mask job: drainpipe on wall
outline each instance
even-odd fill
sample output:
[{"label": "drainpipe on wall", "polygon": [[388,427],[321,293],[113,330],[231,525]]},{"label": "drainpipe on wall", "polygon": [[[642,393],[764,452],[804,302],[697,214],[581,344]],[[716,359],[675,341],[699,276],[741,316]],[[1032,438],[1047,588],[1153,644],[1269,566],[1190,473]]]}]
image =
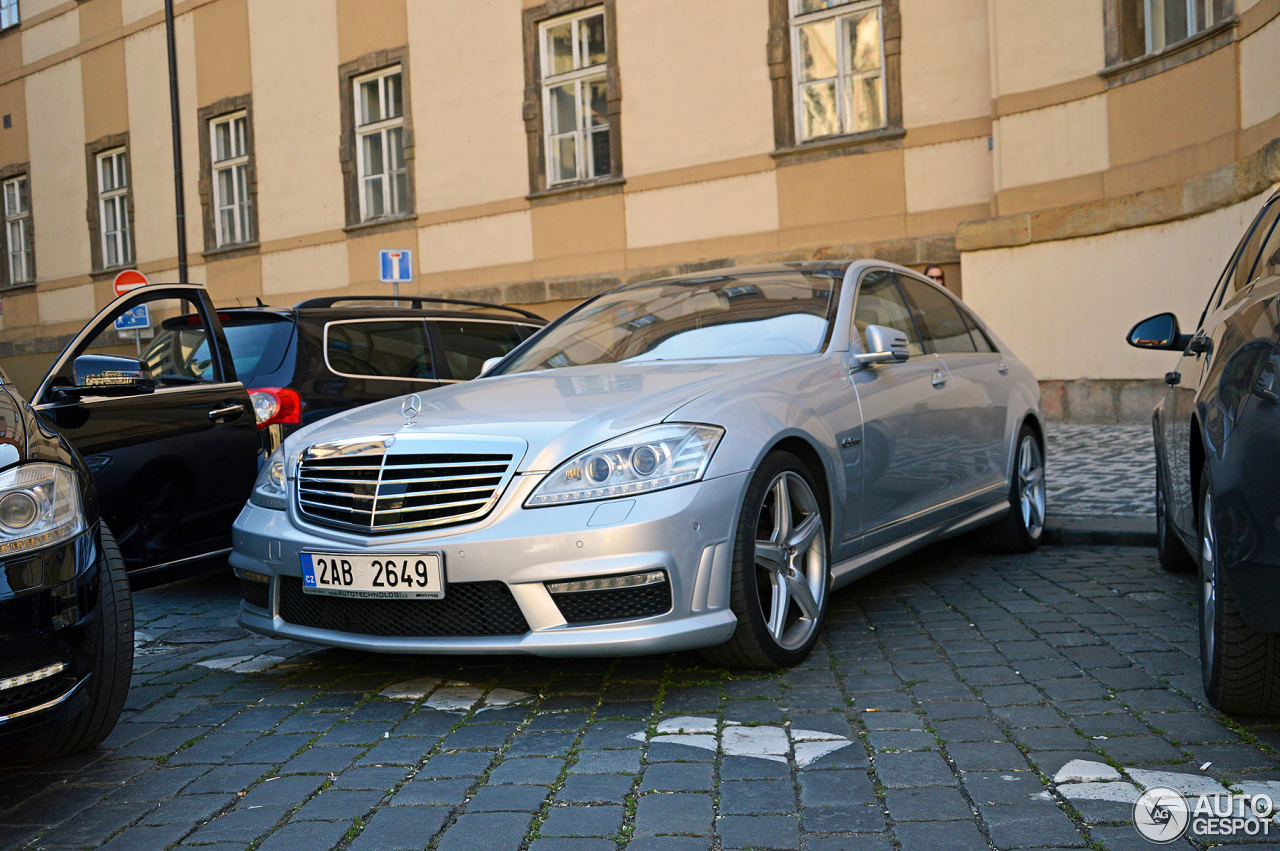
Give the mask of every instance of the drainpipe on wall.
[{"label": "drainpipe on wall", "polygon": [[180,119],[180,112],[173,0],[165,0],[164,4],[166,29],[171,110],[176,215],[179,284],[189,284],[187,254],[187,236],[185,220],[185,201]]}]

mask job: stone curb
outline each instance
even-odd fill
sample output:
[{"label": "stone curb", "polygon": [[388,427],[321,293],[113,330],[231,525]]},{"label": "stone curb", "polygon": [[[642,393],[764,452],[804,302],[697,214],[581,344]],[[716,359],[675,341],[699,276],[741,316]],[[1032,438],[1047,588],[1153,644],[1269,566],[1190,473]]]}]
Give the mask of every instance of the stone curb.
[{"label": "stone curb", "polygon": [[1061,517],[1050,519],[1044,531],[1043,539],[1046,543],[1069,546],[1109,545],[1120,546],[1155,547],[1157,543],[1156,522],[1154,517]]}]

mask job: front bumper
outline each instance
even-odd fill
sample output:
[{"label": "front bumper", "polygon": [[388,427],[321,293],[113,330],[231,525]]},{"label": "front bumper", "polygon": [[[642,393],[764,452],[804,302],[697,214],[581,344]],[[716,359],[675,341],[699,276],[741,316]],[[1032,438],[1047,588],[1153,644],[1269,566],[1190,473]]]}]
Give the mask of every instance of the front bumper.
[{"label": "front bumper", "polygon": [[0,563],[0,681],[58,665],[67,666],[56,674],[26,685],[0,690],[0,745],[20,741],[68,722],[88,701],[87,682],[93,671],[93,646],[88,634],[92,619],[98,616],[98,576],[93,567],[97,560],[96,533],[91,529],[70,541]]},{"label": "front bumper", "polygon": [[[271,591],[266,608],[242,602],[239,623],[261,634],[331,646],[394,653],[523,653],[550,656],[625,655],[675,651],[714,646],[728,640],[737,625],[728,600],[734,536],[739,509],[750,474],[742,473],[624,499],[527,509],[522,506],[543,475],[516,475],[489,516],[475,524],[396,535],[364,536],[321,527],[300,517],[293,506],[283,512],[246,505],[234,526],[233,568],[269,576]],[[302,577],[301,552],[369,553],[442,553],[447,584],[501,582],[507,587],[529,628],[520,635],[375,635],[292,623],[281,615],[282,583]],[[642,618],[570,625],[545,584],[661,570],[668,574],[672,605],[666,613]]]}]

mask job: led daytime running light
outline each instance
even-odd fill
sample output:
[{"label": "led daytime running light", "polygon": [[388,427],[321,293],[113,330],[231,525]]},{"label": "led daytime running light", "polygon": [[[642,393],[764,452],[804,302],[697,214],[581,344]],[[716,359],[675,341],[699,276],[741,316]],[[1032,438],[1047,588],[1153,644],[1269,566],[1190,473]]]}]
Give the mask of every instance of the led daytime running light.
[{"label": "led daytime running light", "polygon": [[26,685],[55,676],[67,668],[68,664],[63,661],[40,669],[17,676],[4,679],[0,679],[0,691],[8,690]]},{"label": "led daytime running light", "polygon": [[666,581],[666,575],[663,570],[644,573],[546,584],[547,591],[553,595],[574,593],[612,590],[657,584]]}]

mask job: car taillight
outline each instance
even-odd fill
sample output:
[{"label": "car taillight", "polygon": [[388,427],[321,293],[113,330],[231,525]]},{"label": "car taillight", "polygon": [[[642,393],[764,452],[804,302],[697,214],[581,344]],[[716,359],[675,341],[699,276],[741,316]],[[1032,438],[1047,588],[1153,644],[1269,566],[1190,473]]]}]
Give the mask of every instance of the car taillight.
[{"label": "car taillight", "polygon": [[276,423],[300,424],[301,401],[298,392],[288,388],[254,388],[249,394],[259,430]]}]

